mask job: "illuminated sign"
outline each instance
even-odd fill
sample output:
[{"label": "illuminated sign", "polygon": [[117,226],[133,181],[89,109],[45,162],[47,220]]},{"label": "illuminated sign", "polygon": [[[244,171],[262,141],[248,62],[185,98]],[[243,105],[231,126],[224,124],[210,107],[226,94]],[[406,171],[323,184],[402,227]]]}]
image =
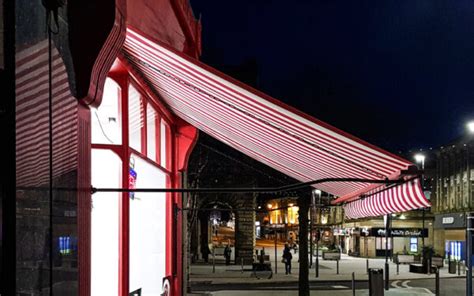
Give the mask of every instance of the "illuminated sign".
[{"label": "illuminated sign", "polygon": [[[413,228],[394,228],[390,229],[390,235],[388,236],[395,237],[428,237],[428,229],[424,228],[425,229]],[[372,228],[370,231],[370,236],[383,237],[385,237],[386,233],[386,232],[385,228]]]},{"label": "illuminated sign", "polygon": [[443,217],[442,220],[442,224],[453,224],[454,222],[454,217],[450,216],[446,217]]}]

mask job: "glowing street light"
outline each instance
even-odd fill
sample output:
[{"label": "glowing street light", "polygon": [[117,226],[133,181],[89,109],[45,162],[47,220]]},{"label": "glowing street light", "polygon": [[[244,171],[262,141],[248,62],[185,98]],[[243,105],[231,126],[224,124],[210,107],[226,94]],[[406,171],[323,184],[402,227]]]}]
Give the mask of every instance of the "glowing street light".
[{"label": "glowing street light", "polygon": [[473,121],[469,121],[466,125],[467,129],[468,129],[469,133],[474,134],[474,119]]},{"label": "glowing street light", "polygon": [[425,155],[421,154],[415,154],[414,158],[417,163],[421,163],[421,168],[423,171],[424,167]]},{"label": "glowing street light", "polygon": [[272,207],[272,204],[267,204],[268,209],[272,209],[273,205]]}]

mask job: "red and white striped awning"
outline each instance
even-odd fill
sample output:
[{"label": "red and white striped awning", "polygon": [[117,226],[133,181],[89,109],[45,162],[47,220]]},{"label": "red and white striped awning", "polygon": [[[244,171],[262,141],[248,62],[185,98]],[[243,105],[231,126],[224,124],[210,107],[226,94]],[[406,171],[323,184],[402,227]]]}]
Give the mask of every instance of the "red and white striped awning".
[{"label": "red and white striped awning", "polygon": [[362,198],[344,205],[345,214],[347,218],[352,219],[375,216],[379,216],[393,213],[409,211],[410,210],[419,208],[430,207],[430,203],[425,197],[421,188],[419,179],[415,179],[401,185],[398,185],[372,194],[368,194],[365,198]]},{"label": "red and white striped awning", "polygon": [[[159,96],[175,114],[208,134],[259,161],[303,182],[323,178],[397,179],[401,171],[413,165],[407,161],[335,128],[237,81],[200,62],[146,37],[134,29],[128,28],[123,50],[124,59]],[[344,183],[327,183],[316,185],[318,189],[340,197],[344,200],[353,199],[380,186],[364,183],[346,182]]]}]

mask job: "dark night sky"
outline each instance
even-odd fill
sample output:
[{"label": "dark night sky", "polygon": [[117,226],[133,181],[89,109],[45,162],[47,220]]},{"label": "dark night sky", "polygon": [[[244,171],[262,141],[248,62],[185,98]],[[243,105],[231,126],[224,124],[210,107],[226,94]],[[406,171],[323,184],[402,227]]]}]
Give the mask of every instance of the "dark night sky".
[{"label": "dark night sky", "polygon": [[258,88],[266,93],[291,105],[313,116],[372,143],[392,151],[436,147],[459,137],[465,131],[464,124],[469,119],[474,119],[474,2],[470,0],[443,1],[429,0],[366,1],[306,0],[293,1],[247,0],[234,1],[190,0],[197,17],[202,14],[203,32],[203,61],[218,69],[224,69],[228,65],[238,65],[255,58],[258,66]]}]

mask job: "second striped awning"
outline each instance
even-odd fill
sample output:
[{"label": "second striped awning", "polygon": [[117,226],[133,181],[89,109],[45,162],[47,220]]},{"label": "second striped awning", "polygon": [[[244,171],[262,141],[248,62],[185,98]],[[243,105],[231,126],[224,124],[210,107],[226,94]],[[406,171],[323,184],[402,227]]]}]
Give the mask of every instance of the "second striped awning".
[{"label": "second striped awning", "polygon": [[425,197],[421,188],[419,179],[415,179],[401,185],[396,186],[370,194],[357,200],[348,203],[344,205],[345,216],[349,219],[354,219],[366,217],[379,216],[394,213],[407,211],[420,208],[429,207],[430,203]]}]

